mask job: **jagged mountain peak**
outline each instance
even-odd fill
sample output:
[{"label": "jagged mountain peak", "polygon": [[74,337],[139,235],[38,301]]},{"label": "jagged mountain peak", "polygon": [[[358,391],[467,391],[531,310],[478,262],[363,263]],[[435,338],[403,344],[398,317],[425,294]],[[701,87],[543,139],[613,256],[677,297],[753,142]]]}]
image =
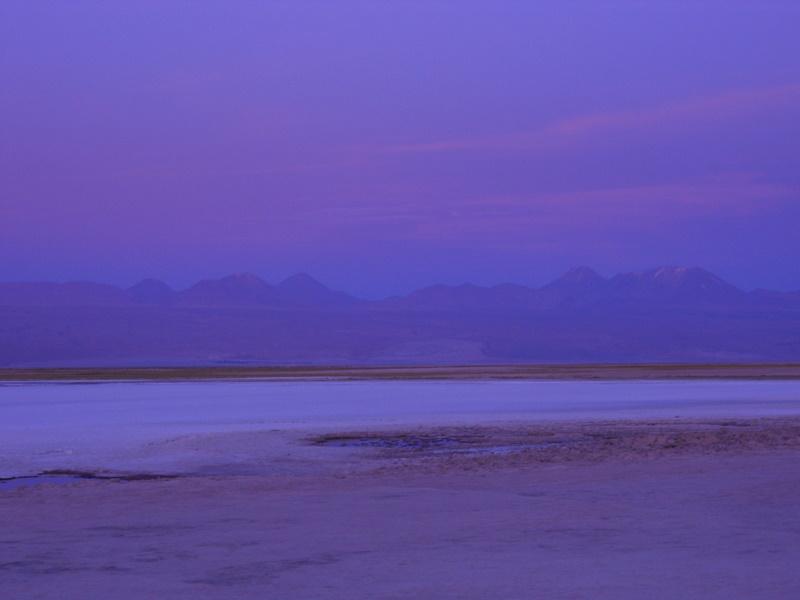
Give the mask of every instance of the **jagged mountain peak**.
[{"label": "jagged mountain peak", "polygon": [[309,274],[301,272],[286,278],[277,285],[278,292],[288,301],[308,305],[321,305],[330,304],[339,305],[354,302],[355,298],[343,292],[332,290]]},{"label": "jagged mountain peak", "polygon": [[151,278],[147,278],[140,281],[126,290],[129,296],[136,302],[146,304],[164,304],[170,302],[175,293],[173,289],[167,284],[159,279]]},{"label": "jagged mountain peak", "polygon": [[259,277],[251,273],[238,273],[215,279],[208,279],[202,280],[179,294],[181,302],[187,304],[212,306],[217,305],[250,305],[271,304],[276,301],[273,287]]},{"label": "jagged mountain peak", "polygon": [[560,278],[563,280],[579,282],[588,281],[603,280],[605,279],[593,269],[587,266],[578,266],[570,269]]},{"label": "jagged mountain peak", "polygon": [[690,279],[703,279],[718,282],[722,282],[721,278],[718,277],[709,271],[705,269],[698,267],[666,266],[662,266],[647,272],[655,279],[677,281],[684,281]]},{"label": "jagged mountain peak", "polygon": [[654,269],[617,275],[611,281],[612,287],[618,295],[622,294],[629,298],[650,299],[656,301],[706,302],[713,301],[727,302],[740,300],[745,293],[708,270],[697,267],[663,266]]},{"label": "jagged mountain peak", "polygon": [[585,266],[578,266],[570,269],[562,275],[545,286],[546,289],[569,288],[586,288],[601,285],[607,282],[607,279],[600,275],[592,268]]},{"label": "jagged mountain peak", "polygon": [[662,266],[654,269],[632,274],[642,280],[649,281],[668,287],[691,287],[701,289],[724,288],[733,288],[733,286],[708,270],[698,267]]},{"label": "jagged mountain peak", "polygon": [[300,272],[292,275],[286,278],[278,284],[278,287],[285,289],[305,289],[328,290],[329,288],[310,275],[304,272]]}]

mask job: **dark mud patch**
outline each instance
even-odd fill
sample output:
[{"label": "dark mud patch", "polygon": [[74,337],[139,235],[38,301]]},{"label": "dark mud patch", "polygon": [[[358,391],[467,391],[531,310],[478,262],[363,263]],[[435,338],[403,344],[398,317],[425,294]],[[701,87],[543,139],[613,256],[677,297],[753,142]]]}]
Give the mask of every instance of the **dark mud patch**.
[{"label": "dark mud patch", "polygon": [[399,460],[403,464],[437,464],[451,467],[462,464],[467,468],[506,466],[540,463],[583,461],[595,462],[613,458],[627,460],[683,454],[737,453],[767,450],[800,450],[800,424],[795,420],[765,418],[746,421],[736,420],[561,423],[503,427],[453,427],[428,430],[373,432],[352,432],[322,435],[308,440],[312,444],[334,448],[363,449],[377,459]]},{"label": "dark mud patch", "polygon": [[311,440],[314,445],[338,448],[358,448],[418,454],[505,455],[530,450],[553,448],[565,444],[560,440],[542,440],[512,439],[498,440],[496,436],[488,435],[441,435],[433,434],[341,434],[320,436]]},{"label": "dark mud patch", "polygon": [[0,479],[0,491],[31,487],[48,484],[53,485],[62,485],[72,483],[81,479],[80,478],[64,475],[34,475],[29,476],[6,478]]},{"label": "dark mud patch", "polygon": [[29,487],[48,484],[53,485],[63,485],[88,480],[112,481],[123,482],[165,480],[176,479],[177,475],[152,474],[146,473],[106,474],[72,470],[48,470],[35,475],[0,478],[0,491]]},{"label": "dark mud patch", "polygon": [[261,561],[244,564],[233,565],[214,570],[201,578],[188,581],[188,583],[223,587],[249,585],[268,585],[272,583],[279,577],[289,572],[317,567],[325,567],[336,564],[341,558],[329,553],[295,559],[289,559],[269,561]]},{"label": "dark mud patch", "polygon": [[387,435],[355,434],[348,435],[322,436],[313,440],[314,444],[322,446],[345,448],[369,448],[397,450],[413,450],[424,451],[438,449],[452,449],[464,446],[468,441],[462,438],[431,435]]}]

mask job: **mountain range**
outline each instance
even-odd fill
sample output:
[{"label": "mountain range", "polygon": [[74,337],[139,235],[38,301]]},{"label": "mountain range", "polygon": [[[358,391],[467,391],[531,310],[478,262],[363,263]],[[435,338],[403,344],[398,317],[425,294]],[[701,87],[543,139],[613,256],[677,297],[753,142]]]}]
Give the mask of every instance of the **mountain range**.
[{"label": "mountain range", "polygon": [[743,291],[702,268],[668,267],[604,277],[587,267],[577,267],[539,289],[510,283],[487,287],[469,284],[430,286],[402,296],[367,301],[327,287],[307,274],[297,274],[273,285],[250,273],[200,281],[179,291],[158,280],[146,279],[127,289],[99,283],[0,283],[0,366],[211,364],[320,364],[579,362],[650,362],[781,361],[800,360],[800,292]]}]

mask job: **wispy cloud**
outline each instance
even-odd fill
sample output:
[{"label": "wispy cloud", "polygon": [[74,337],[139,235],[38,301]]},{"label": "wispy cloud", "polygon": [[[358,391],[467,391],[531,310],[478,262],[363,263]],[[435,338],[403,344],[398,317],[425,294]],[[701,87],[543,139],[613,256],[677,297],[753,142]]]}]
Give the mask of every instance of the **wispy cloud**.
[{"label": "wispy cloud", "polygon": [[377,199],[364,198],[332,203],[317,201],[295,206],[292,211],[275,220],[272,226],[282,232],[304,232],[297,240],[310,236],[356,241],[365,239],[418,241],[434,244],[478,242],[495,246],[538,246],[555,238],[621,234],[633,231],[660,234],[668,230],[679,231],[684,224],[704,219],[746,219],[769,211],[782,210],[786,204],[800,200],[800,190],[764,181],[753,174],[735,174],[648,185],[510,196],[430,198],[412,196],[387,203]]},{"label": "wispy cloud", "polygon": [[800,102],[800,83],[772,87],[731,91],[648,108],[581,115],[558,120],[537,130],[457,139],[439,140],[387,146],[383,150],[390,153],[426,153],[491,150],[550,150],[577,145],[591,140],[595,137],[628,132],[648,132],[656,129],[724,122],[734,120],[784,107],[797,107]]}]

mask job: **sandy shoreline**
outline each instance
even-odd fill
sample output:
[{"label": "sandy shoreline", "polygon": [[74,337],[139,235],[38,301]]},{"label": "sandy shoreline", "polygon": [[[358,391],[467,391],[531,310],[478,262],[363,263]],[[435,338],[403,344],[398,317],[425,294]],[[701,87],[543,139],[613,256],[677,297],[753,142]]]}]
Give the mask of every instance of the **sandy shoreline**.
[{"label": "sandy shoreline", "polygon": [[165,441],[150,448],[153,453],[201,453],[198,469],[176,479],[161,481],[86,481],[0,491],[0,579],[7,597],[22,598],[234,598],[644,598],[786,598],[800,594],[800,513],[795,505],[800,493],[800,417],[760,419],[706,419],[502,424],[489,426],[403,427],[357,430],[235,432],[190,436]]},{"label": "sandy shoreline", "polygon": [[468,380],[685,380],[699,379],[800,380],[800,363],[734,363],[678,364],[534,364],[425,366],[256,366],[174,367],[117,367],[95,368],[90,367],[62,368],[0,368],[0,382],[175,381],[211,381],[215,380],[266,381],[297,381],[440,380],[445,381]]}]

